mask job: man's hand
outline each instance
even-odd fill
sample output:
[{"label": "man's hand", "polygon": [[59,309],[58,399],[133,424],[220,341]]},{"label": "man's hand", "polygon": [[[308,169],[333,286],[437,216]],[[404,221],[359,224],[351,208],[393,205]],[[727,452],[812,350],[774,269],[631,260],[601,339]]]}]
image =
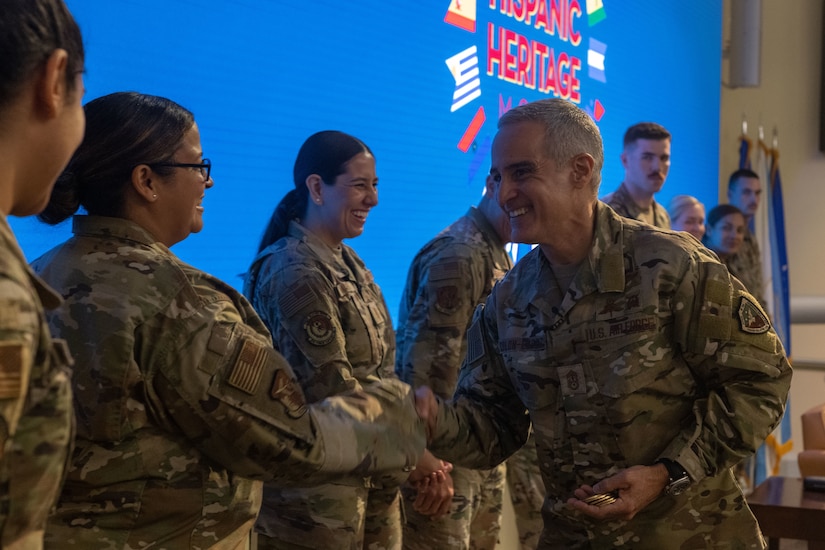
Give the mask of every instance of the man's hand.
[{"label": "man's hand", "polygon": [[436,431],[438,404],[435,395],[429,387],[425,386],[421,386],[415,390],[415,407],[419,417],[424,422],[428,444],[431,440]]},{"label": "man's hand", "polygon": [[[573,508],[589,516],[600,520],[611,519],[630,520],[639,512],[661,495],[669,478],[666,468],[661,463],[653,466],[634,466],[622,471],[611,477],[603,479],[593,486],[583,485],[574,491],[575,497],[568,499],[567,504]],[[601,506],[585,503],[584,499],[598,493],[618,493],[615,502]]]},{"label": "man's hand", "polygon": [[413,507],[420,514],[429,516],[433,519],[440,519],[450,512],[454,490],[452,479],[449,473],[445,471],[436,471],[415,484],[418,491]]}]

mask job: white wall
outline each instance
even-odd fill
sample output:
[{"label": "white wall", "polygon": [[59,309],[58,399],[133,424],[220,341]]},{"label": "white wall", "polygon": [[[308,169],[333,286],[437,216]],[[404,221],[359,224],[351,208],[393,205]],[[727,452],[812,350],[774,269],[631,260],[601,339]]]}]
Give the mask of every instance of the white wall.
[{"label": "white wall", "polygon": [[[720,199],[725,200],[727,177],[738,165],[738,137],[741,133],[743,115],[747,118],[749,137],[755,141],[758,125],[763,125],[767,140],[771,139],[774,127],[777,127],[785,213],[791,296],[825,296],[825,155],[819,151],[819,126],[825,122],[820,112],[820,83],[822,62],[823,0],[762,0],[761,82],[758,87],[732,89],[722,85],[720,132]],[[825,371],[816,367],[825,365],[825,325],[793,325],[792,330],[792,359],[797,363],[791,388],[792,430],[795,451],[802,447],[799,414],[814,405],[825,402]],[[730,0],[724,0],[723,41],[729,40]],[[795,470],[795,452],[783,462],[783,473],[792,474]],[[721,81],[728,81],[728,61],[723,59]]]}]

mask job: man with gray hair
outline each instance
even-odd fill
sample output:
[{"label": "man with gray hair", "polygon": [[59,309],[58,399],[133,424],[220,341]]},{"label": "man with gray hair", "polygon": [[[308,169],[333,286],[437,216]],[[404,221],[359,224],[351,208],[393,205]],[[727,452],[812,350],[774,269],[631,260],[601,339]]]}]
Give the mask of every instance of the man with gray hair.
[{"label": "man with gray hair", "polygon": [[429,449],[439,457],[467,467],[489,467],[505,459],[526,442],[531,420],[547,495],[543,509],[544,529],[538,548],[710,548],[722,541],[736,548],[765,548],[760,529],[729,469],[755,450],[781,419],[792,373],[781,343],[762,309],[712,253],[687,234],[663,231],[620,216],[597,199],[603,156],[602,140],[594,121],[576,105],[555,98],[522,105],[502,115],[492,149],[491,173],[499,184],[498,202],[510,216],[513,242],[538,244],[495,286],[484,306],[477,309],[468,332],[467,354],[453,399],[443,402],[424,386],[417,391],[417,407],[428,428]]}]

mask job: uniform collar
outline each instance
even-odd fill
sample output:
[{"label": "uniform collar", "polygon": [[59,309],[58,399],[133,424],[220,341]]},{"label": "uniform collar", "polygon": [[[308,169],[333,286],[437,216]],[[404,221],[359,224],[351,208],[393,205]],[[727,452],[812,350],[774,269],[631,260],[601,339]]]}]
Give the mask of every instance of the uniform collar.
[{"label": "uniform collar", "polygon": [[[583,261],[558,309],[551,307],[544,288],[539,288],[539,284],[525,285],[517,285],[512,294],[519,303],[531,303],[543,311],[558,322],[584,297],[593,293],[624,292],[625,284],[624,253],[624,223],[621,217],[599,200],[596,205],[596,217],[593,240],[589,254]],[[551,265],[538,246],[518,263],[524,265],[522,273],[527,272],[537,273],[540,281],[552,280],[553,276],[549,272]]]},{"label": "uniform collar", "polygon": [[151,233],[135,222],[123,218],[85,215],[75,215],[72,221],[72,232],[77,236],[83,236],[113,238],[124,240],[147,246],[161,246],[165,251],[169,249],[154,237]]},{"label": "uniform collar", "polygon": [[12,231],[5,214],[0,213],[0,240],[6,241],[6,248],[21,265],[38,296],[41,302],[46,309],[53,309],[59,306],[62,302],[61,296],[54,290],[50,287],[38,276],[34,272],[28,264],[22,251]]},{"label": "uniform collar", "polygon": [[470,207],[466,215],[479,230],[490,245],[495,263],[507,269],[512,268],[512,261],[510,257],[506,252],[505,245],[500,238],[493,226],[479,209],[475,207]]}]

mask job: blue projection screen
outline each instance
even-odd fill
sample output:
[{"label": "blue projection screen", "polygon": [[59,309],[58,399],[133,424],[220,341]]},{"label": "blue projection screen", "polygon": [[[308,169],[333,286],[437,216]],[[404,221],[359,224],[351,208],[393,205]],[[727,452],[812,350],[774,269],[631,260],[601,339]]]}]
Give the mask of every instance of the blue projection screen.
[{"label": "blue projection screen", "polygon": [[[521,102],[559,96],[580,105],[596,119],[606,143],[601,195],[614,190],[624,175],[619,158],[625,127],[643,120],[659,122],[673,133],[671,173],[657,200],[665,205],[674,194],[689,193],[712,207],[717,197],[722,7],[721,0],[683,2],[586,0],[427,0],[416,2],[305,0],[67,0],[81,27],[87,52],[86,101],[114,91],[130,90],[169,97],[196,113],[205,155],[213,161],[215,186],[205,194],[205,230],[174,246],[180,258],[241,288],[242,278],[275,205],[292,186],[292,163],[302,141],[317,130],[338,129],[362,138],[376,154],[380,203],[370,214],[363,236],[348,242],[363,258],[384,291],[391,312],[396,315],[408,265],[418,248],[479,200],[490,161],[489,150],[500,114]],[[31,219],[10,219],[28,259],[33,259],[70,235],[70,222],[51,228]]]}]

